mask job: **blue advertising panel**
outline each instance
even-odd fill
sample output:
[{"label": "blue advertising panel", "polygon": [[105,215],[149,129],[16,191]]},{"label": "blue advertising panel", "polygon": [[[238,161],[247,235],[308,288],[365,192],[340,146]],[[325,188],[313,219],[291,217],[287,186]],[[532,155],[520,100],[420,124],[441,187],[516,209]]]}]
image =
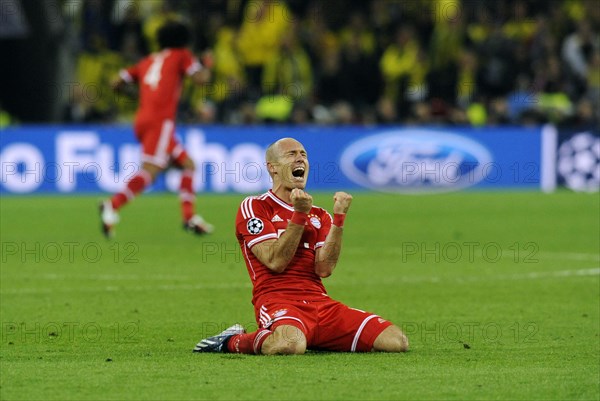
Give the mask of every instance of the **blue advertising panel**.
[{"label": "blue advertising panel", "polygon": [[[195,184],[197,192],[218,192],[259,193],[271,187],[264,160],[264,151],[269,144],[282,137],[294,137],[303,143],[308,152],[310,165],[309,189],[331,191],[360,189],[411,194],[444,192],[472,188],[482,189],[495,188],[539,189],[543,179],[543,128],[500,127],[483,129],[443,127],[299,127],[274,126],[181,126],[176,130],[182,142],[197,166]],[[140,148],[129,126],[24,126],[4,129],[0,135],[0,153],[1,169],[0,192],[4,194],[116,192],[139,170]],[[173,168],[152,186],[153,191],[176,191],[179,184],[179,172]]]}]

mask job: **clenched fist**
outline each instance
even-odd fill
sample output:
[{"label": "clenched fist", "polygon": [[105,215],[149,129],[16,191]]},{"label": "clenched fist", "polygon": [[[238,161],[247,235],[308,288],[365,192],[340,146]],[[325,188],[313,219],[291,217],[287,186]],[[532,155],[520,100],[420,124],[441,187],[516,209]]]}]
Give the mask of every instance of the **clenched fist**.
[{"label": "clenched fist", "polygon": [[305,213],[309,213],[312,207],[313,200],[311,195],[300,189],[294,188],[291,192],[291,199],[294,210]]},{"label": "clenched fist", "polygon": [[336,192],[334,196],[334,214],[346,214],[349,208],[353,198],[350,194],[343,192]]}]

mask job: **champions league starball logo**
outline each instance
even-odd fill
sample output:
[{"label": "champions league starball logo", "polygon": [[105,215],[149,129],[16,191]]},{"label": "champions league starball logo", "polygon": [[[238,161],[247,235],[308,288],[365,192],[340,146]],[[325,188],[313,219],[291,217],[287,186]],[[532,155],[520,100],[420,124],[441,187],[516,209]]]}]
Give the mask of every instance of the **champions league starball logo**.
[{"label": "champions league starball logo", "polygon": [[256,218],[251,218],[247,223],[247,228],[249,233],[253,235],[256,235],[262,232],[264,228],[264,224],[260,219]]},{"label": "champions league starball logo", "polygon": [[594,192],[599,190],[600,186],[600,138],[587,132],[577,134],[560,145],[558,152],[558,173],[564,180],[565,185],[572,190],[577,191]]}]

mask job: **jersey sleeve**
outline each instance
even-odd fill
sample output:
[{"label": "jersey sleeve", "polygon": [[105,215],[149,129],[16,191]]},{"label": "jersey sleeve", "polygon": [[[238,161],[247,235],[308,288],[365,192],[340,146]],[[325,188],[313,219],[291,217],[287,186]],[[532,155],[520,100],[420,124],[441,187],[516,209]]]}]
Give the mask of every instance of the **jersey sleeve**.
[{"label": "jersey sleeve", "polygon": [[202,69],[202,66],[196,57],[192,53],[190,50],[184,49],[182,53],[181,60],[181,72],[189,76],[193,75],[196,72]]},{"label": "jersey sleeve", "polygon": [[249,249],[257,244],[270,239],[277,239],[277,232],[270,219],[269,213],[264,203],[252,197],[248,197],[241,203],[236,220],[236,233],[243,238]]},{"label": "jersey sleeve", "polygon": [[323,246],[326,238],[331,228],[332,222],[332,218],[330,214],[325,210],[321,208],[321,213],[320,217],[321,221],[321,227],[318,232],[316,241],[315,245],[315,249],[319,248]]},{"label": "jersey sleeve", "polygon": [[119,75],[125,82],[130,83],[139,81],[140,69],[138,64],[126,68],[120,70]]}]

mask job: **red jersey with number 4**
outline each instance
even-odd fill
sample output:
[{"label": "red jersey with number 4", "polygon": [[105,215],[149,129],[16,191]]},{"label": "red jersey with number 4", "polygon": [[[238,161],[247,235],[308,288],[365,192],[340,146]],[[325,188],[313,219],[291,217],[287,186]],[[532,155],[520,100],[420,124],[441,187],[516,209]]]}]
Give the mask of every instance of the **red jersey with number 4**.
[{"label": "red jersey with number 4", "polygon": [[138,82],[139,88],[140,101],[136,120],[145,121],[155,119],[169,119],[174,120],[181,92],[182,80],[185,75],[192,75],[203,67],[189,50],[184,48],[169,48],[150,55],[142,60],[137,64],[121,71],[120,76],[127,82]]},{"label": "red jersey with number 4", "polygon": [[292,206],[276,196],[271,190],[262,195],[248,197],[241,203],[236,220],[236,234],[253,286],[253,305],[261,297],[268,294],[301,300],[322,299],[326,291],[319,276],[315,272],[315,262],[316,250],[324,245],[325,239],[331,228],[332,218],[326,210],[318,207],[312,207],[297,250],[288,267],[281,273],[275,273],[261,263],[252,252],[252,247],[264,241],[277,238],[283,234],[294,211]]}]

